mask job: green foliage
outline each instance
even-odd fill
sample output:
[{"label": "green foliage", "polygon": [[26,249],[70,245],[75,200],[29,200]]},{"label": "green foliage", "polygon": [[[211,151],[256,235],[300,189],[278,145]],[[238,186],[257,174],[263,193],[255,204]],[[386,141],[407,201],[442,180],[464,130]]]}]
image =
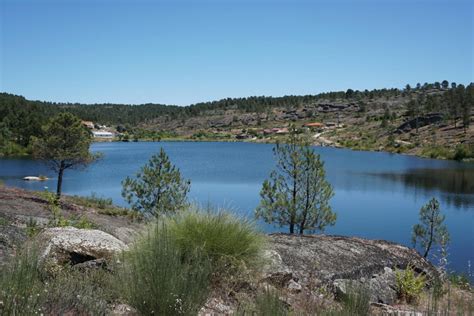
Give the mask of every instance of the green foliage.
[{"label": "green foliage", "polygon": [[195,208],[182,213],[168,220],[168,226],[170,233],[176,241],[176,244],[182,252],[186,253],[191,252],[195,249],[200,249],[204,255],[208,257],[211,261],[213,266],[214,272],[223,276],[232,274],[232,272],[238,271],[240,267],[248,267],[257,263],[261,252],[264,241],[264,236],[257,232],[256,228],[253,222],[245,218],[240,218],[227,212],[221,210],[213,212],[212,210],[204,211]]},{"label": "green foliage", "polygon": [[43,285],[40,279],[40,273],[37,252],[34,248],[29,249],[25,248],[17,256],[12,259],[6,267],[2,267],[2,273],[0,273],[0,315],[32,315],[41,314],[42,308],[42,301],[44,300]]},{"label": "green foliage", "polygon": [[425,147],[422,152],[422,156],[438,159],[445,159],[456,160],[460,161],[466,159],[474,159],[474,146],[467,144],[458,144],[452,151],[448,147],[442,146],[433,146]]},{"label": "green foliage", "polygon": [[453,158],[455,160],[461,161],[461,160],[470,158],[474,158],[474,145],[467,145],[461,144],[456,146]]},{"label": "green foliage", "polygon": [[420,209],[420,224],[413,225],[412,240],[413,246],[416,247],[418,243],[422,249],[424,259],[428,256],[429,252],[434,245],[446,245],[449,240],[449,234],[444,222],[445,216],[441,214],[439,202],[433,197],[427,204]]},{"label": "green foliage", "polygon": [[81,124],[81,120],[75,116],[69,113],[61,113],[50,119],[46,125],[42,127],[42,133],[33,140],[33,152],[35,157],[44,161],[48,164],[50,168],[58,174],[57,192],[56,193],[59,198],[61,194],[63,172],[68,169],[84,167],[98,158],[98,156],[89,153],[89,148],[92,141],[90,132]]},{"label": "green foliage", "polygon": [[334,194],[332,187],[325,179],[324,164],[320,158],[293,128],[287,143],[283,145],[277,144],[274,149],[274,153],[277,159],[277,167],[270,175],[270,179],[264,181],[260,194],[261,198],[260,204],[256,210],[256,218],[262,218],[269,223],[276,223],[281,226],[289,225],[290,233],[294,233],[295,225],[301,235],[306,230],[314,231],[319,230],[323,231],[327,225],[334,225],[336,217],[328,202]]},{"label": "green foliage", "polygon": [[147,164],[141,168],[137,174],[135,179],[128,177],[122,182],[122,195],[131,206],[133,210],[152,217],[157,217],[168,214],[174,214],[186,204],[186,196],[189,191],[190,181],[182,179],[179,169],[174,166],[170,161],[164,150],[161,147],[159,155],[153,155]]},{"label": "green foliage", "polygon": [[143,315],[196,315],[206,300],[209,292],[209,279],[211,272],[211,266],[209,261],[197,248],[187,252],[182,252],[176,244],[172,234],[168,230],[166,224],[162,223],[151,225],[147,233],[142,239],[135,243],[134,247],[125,255],[123,264],[119,271],[117,281],[126,300]]},{"label": "green foliage", "polygon": [[452,157],[451,153],[448,148],[447,148],[443,146],[438,146],[435,145],[423,148],[422,152],[422,156],[431,158],[436,159],[452,159],[449,157]]},{"label": "green foliage", "polygon": [[420,275],[416,276],[413,267],[409,266],[404,270],[395,270],[396,277],[396,281],[397,293],[399,297],[402,301],[406,301],[407,303],[411,303],[416,302],[419,298],[426,284],[426,279],[424,275]]}]

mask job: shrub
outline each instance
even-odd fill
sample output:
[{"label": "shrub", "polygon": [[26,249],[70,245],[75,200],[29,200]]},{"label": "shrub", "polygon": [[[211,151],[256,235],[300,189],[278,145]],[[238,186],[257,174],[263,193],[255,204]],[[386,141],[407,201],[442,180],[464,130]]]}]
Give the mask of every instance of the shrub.
[{"label": "shrub", "polygon": [[257,263],[261,249],[264,240],[262,235],[257,232],[253,221],[244,218],[240,218],[222,210],[211,211],[213,210],[202,211],[195,207],[170,219],[169,220],[169,228],[175,239],[178,247],[184,252],[188,252],[194,249],[200,249],[211,259],[215,273],[230,272],[230,270],[242,266],[248,266]]},{"label": "shrub", "polygon": [[181,251],[164,223],[151,225],[145,236],[135,244],[134,248],[124,255],[124,263],[118,274],[117,283],[122,289],[124,295],[128,302],[144,315],[175,315],[179,314],[188,315],[196,315],[205,302],[209,291],[209,279],[211,268],[209,261],[197,248],[187,252]]},{"label": "shrub", "polygon": [[40,231],[41,229],[38,225],[37,221],[33,218],[31,216],[26,224],[26,230],[27,234],[29,237],[33,237],[37,235]]},{"label": "shrub", "polygon": [[397,291],[398,295],[401,300],[405,300],[407,303],[411,303],[417,301],[421,294],[426,284],[426,279],[424,275],[420,275],[416,276],[413,267],[409,266],[404,270],[396,270],[396,283]]}]

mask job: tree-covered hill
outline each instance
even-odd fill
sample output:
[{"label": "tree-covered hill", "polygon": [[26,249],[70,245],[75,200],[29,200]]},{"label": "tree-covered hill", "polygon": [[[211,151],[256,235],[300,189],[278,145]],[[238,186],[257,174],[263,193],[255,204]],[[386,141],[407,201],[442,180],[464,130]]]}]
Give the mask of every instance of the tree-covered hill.
[{"label": "tree-covered hill", "polygon": [[[30,143],[31,136],[37,136],[47,119],[56,113],[65,111],[73,113],[82,119],[115,128],[120,125],[139,138],[151,131],[155,133],[172,133],[178,137],[191,138],[200,138],[224,133],[224,138],[236,138],[235,130],[255,135],[265,128],[286,126],[291,122],[304,123],[312,121],[338,121],[349,126],[357,125],[359,135],[346,134],[342,131],[333,139],[344,147],[375,149],[365,146],[353,145],[357,139],[370,137],[381,138],[394,133],[398,126],[411,120],[423,120],[426,115],[435,113],[441,117],[444,125],[449,124],[456,128],[464,129],[464,134],[469,134],[474,97],[474,87],[472,83],[465,85],[444,81],[440,82],[417,84],[413,87],[407,85],[402,90],[398,88],[366,90],[361,91],[350,89],[343,91],[322,93],[314,95],[273,97],[269,96],[255,96],[243,98],[229,98],[216,101],[192,104],[184,107],[151,103],[138,105],[59,103],[28,100],[21,96],[0,92],[0,152],[7,155],[25,151]],[[456,135],[452,140],[463,142]]]}]

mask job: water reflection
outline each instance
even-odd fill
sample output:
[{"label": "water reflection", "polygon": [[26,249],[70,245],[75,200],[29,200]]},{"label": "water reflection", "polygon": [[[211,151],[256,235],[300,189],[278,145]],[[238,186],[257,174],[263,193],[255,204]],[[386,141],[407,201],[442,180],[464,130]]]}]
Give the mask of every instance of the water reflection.
[{"label": "water reflection", "polygon": [[474,205],[474,168],[469,168],[459,169],[452,168],[448,169],[409,169],[402,172],[384,173],[369,173],[369,175],[375,176],[395,182],[403,183],[407,187],[416,191],[421,190],[425,192],[441,192],[440,198],[447,204],[462,209],[468,209]]}]

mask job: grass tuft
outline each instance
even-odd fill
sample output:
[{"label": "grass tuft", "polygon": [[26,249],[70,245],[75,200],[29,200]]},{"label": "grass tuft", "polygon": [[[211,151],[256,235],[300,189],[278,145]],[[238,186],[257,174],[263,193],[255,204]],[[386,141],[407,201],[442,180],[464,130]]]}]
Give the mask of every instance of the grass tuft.
[{"label": "grass tuft", "polygon": [[264,243],[264,239],[263,235],[257,232],[254,222],[248,219],[238,217],[222,210],[211,211],[213,210],[202,211],[195,207],[172,218],[168,219],[169,229],[176,241],[177,246],[184,252],[188,252],[194,249],[200,249],[212,262],[215,273],[230,273],[232,269],[239,270],[239,267],[248,267],[258,263],[262,247]]},{"label": "grass tuft", "polygon": [[211,273],[211,266],[206,256],[196,248],[184,253],[176,245],[175,240],[164,222],[151,225],[146,235],[135,244],[134,248],[124,255],[124,263],[119,272],[116,282],[122,289],[124,298],[143,315],[196,315],[205,302],[209,291],[209,277]]}]

